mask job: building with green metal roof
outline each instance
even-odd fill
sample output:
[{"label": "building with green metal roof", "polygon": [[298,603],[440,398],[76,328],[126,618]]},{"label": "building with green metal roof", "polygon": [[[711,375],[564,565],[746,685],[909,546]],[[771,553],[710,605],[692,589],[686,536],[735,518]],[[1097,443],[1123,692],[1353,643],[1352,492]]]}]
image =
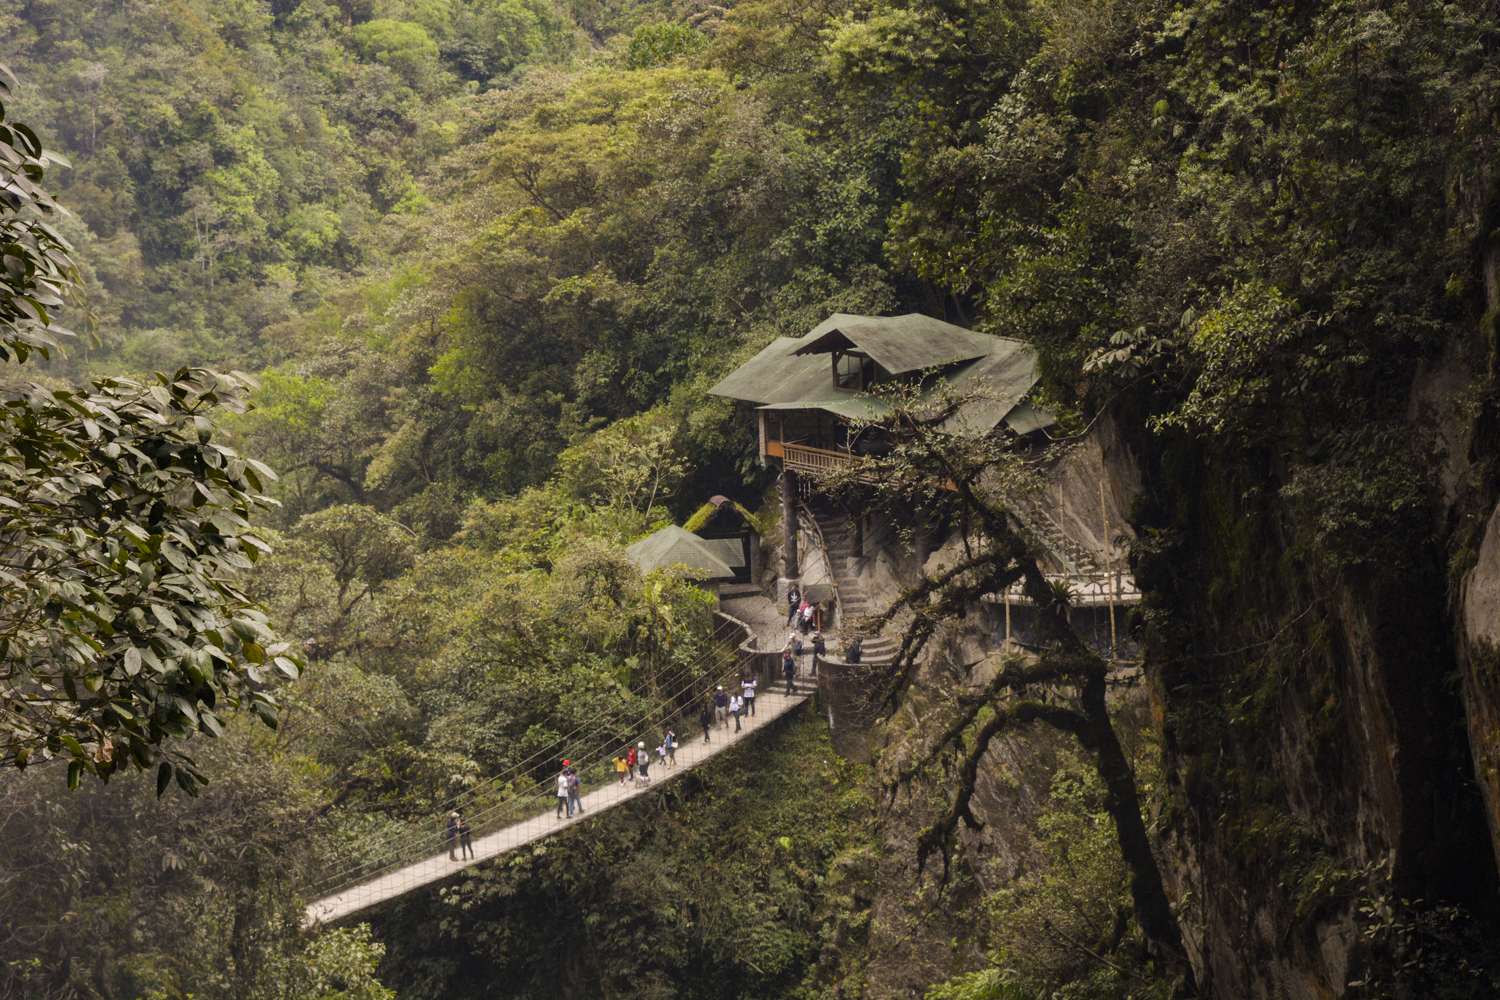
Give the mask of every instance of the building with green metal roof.
[{"label": "building with green metal roof", "polygon": [[1021,341],[974,332],[921,314],[880,317],[836,313],[801,338],[778,338],[709,391],[713,394],[753,405],[759,417],[762,462],[798,472],[816,472],[848,459],[861,445],[850,433],[850,421],[880,416],[890,408],[881,393],[882,386],[947,383],[960,392],[974,391],[974,396],[953,419],[953,431],[986,434],[1002,429],[1022,436],[1050,425],[1050,417],[1024,400],[1038,380],[1034,353]]}]

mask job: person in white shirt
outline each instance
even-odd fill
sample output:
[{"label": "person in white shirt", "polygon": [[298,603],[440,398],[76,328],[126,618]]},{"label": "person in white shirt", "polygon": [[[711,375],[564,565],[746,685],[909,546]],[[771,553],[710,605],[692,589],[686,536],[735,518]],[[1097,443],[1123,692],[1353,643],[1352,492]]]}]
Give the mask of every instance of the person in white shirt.
[{"label": "person in white shirt", "polygon": [[740,690],[745,693],[745,715],[755,715],[755,678],[740,674]]},{"label": "person in white shirt", "polygon": [[741,719],[744,709],[744,700],[738,693],[731,697],[729,706],[730,712],[734,718],[736,727],[735,731],[739,732],[741,728]]}]

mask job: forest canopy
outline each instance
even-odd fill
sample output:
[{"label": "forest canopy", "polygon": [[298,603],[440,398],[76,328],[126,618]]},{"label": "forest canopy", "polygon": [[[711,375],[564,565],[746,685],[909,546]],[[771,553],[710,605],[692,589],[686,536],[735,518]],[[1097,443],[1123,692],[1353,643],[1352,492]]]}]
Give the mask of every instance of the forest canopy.
[{"label": "forest canopy", "polygon": [[[191,541],[252,530],[269,554],[232,551],[234,601],[261,607],[231,639],[193,615],[136,627],[184,630],[186,685],[231,662],[249,679],[241,701],[279,719],[276,733],[232,713],[167,712],[163,733],[224,730],[202,755],[208,805],[133,813],[127,775],[50,813],[40,783],[7,786],[15,870],[34,873],[6,900],[0,948],[30,957],[0,969],[0,987],[63,996],[386,996],[372,973],[381,948],[357,931],[309,947],[299,936],[297,892],[327,861],[424,825],[445,803],[483,787],[519,795],[537,775],[499,781],[611,705],[651,710],[663,678],[708,656],[709,604],[701,590],[631,565],[623,547],[721,494],[756,512],[768,496],[751,420],[705,390],[777,336],[800,335],[832,313],[922,313],[1035,345],[1045,405],[1075,432],[1106,410],[1129,415],[1138,447],[1183,482],[1213,467],[1229,504],[1213,524],[1268,531],[1308,571],[1369,586],[1408,570],[1435,532],[1436,454],[1406,423],[1411,381],[1460,330],[1479,329],[1493,355],[1497,227],[1497,26],[1492,5],[1448,4],[899,0],[20,0],[0,10],[0,55],[20,80],[5,115],[33,129],[26,152],[66,212],[31,234],[45,303],[78,338],[11,339],[6,365],[40,384],[11,397],[59,439],[94,441],[74,392],[91,383],[107,399],[123,445],[169,410],[168,452],[189,457],[211,495],[166,523]],[[771,972],[743,995],[819,995],[834,988],[809,943],[838,922],[817,909],[821,885],[856,900],[858,795],[840,788],[834,830],[794,803],[805,839],[742,845],[743,825],[780,821],[738,802],[708,841],[670,836],[677,814],[622,827],[599,855],[630,856],[629,878],[578,898],[651,906],[656,884],[692,902],[651,916],[662,935],[648,948],[625,920],[588,923],[640,963],[600,981],[633,998],[680,980],[684,996],[719,996],[686,974],[743,946],[704,914],[736,913],[760,935],[750,953]],[[1254,643],[1266,608],[1231,605],[1222,581],[1194,579],[1180,548],[1193,507],[1141,504],[1140,576],[1172,600],[1195,588]],[[578,889],[594,857],[576,845],[465,887],[464,898],[551,897]],[[150,513],[181,481],[110,498],[144,517],[153,570],[104,533],[142,587],[229,588],[221,579],[185,583]],[[1109,840],[1107,813],[1086,778],[1064,777],[1051,826],[1092,845]],[[452,925],[444,902],[438,925],[489,955],[563,925],[498,917]],[[743,900],[690,876],[703,855],[737,845]],[[774,787],[814,796],[841,772],[798,758]],[[447,971],[417,961],[402,995],[456,995]],[[1110,884],[1112,920],[1127,924],[1119,869],[1101,862],[1076,878]],[[196,405],[224,401],[254,380],[249,408],[199,425]],[[100,694],[124,731],[129,700],[86,676],[77,700]],[[1480,416],[1494,409],[1493,366],[1461,404]],[[1180,624],[1156,606],[1144,625],[1171,647]],[[295,647],[311,669],[250,677]],[[1039,925],[1045,903],[1017,896],[1000,909]],[[954,986],[960,996],[1017,985],[993,974]],[[72,833],[91,815],[110,833],[95,845]],[[52,471],[71,490],[91,474],[64,465]],[[76,733],[78,772],[101,752]],[[121,671],[136,666],[109,623]],[[1113,961],[1136,963],[1120,930]],[[1039,958],[1026,974],[1057,985]]]}]

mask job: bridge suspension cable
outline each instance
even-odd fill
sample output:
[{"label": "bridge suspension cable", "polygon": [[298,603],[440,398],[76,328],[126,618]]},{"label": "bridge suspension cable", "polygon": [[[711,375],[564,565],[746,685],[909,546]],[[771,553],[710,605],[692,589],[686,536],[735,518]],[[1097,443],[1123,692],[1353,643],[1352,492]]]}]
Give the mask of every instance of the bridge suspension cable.
[{"label": "bridge suspension cable", "polygon": [[[730,669],[723,647],[711,647],[690,662],[676,666],[665,678],[667,685],[691,675],[688,680],[665,694],[658,689],[654,702],[633,718],[622,718],[618,706],[609,706],[504,772],[485,780],[482,788],[468,789],[443,801],[439,809],[446,812],[450,806],[468,806],[504,781],[515,781],[540,760],[562,755],[582,757],[566,750],[567,743],[594,743],[602,731],[628,729],[634,733],[655,720],[666,721],[678,699],[703,683],[718,669]],[[344,885],[376,877],[409,861],[414,850],[430,851],[435,832],[426,830],[402,829],[372,842],[351,842],[331,860],[337,871],[307,886],[312,892],[336,883]],[[530,789],[517,790],[512,796],[482,807],[473,817],[467,818],[477,835],[511,825],[503,821],[528,812],[544,812],[546,807],[534,800],[554,797],[549,786],[540,782]],[[598,786],[613,780],[611,752],[629,746],[635,735],[586,750],[591,754],[602,754],[604,758],[584,770],[589,785]],[[362,855],[365,860],[347,867],[343,863]],[[710,669],[701,669],[706,662]]]}]

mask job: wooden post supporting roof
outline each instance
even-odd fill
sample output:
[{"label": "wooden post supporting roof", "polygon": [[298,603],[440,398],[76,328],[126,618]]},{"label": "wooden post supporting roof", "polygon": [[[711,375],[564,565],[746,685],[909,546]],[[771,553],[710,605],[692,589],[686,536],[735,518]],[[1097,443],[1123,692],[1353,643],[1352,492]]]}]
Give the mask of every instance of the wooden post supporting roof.
[{"label": "wooden post supporting roof", "polygon": [[799,575],[798,560],[796,503],[797,495],[797,473],[789,468],[783,468],[781,480],[782,507],[785,551],[786,555],[783,575],[788,578],[795,578]]}]

